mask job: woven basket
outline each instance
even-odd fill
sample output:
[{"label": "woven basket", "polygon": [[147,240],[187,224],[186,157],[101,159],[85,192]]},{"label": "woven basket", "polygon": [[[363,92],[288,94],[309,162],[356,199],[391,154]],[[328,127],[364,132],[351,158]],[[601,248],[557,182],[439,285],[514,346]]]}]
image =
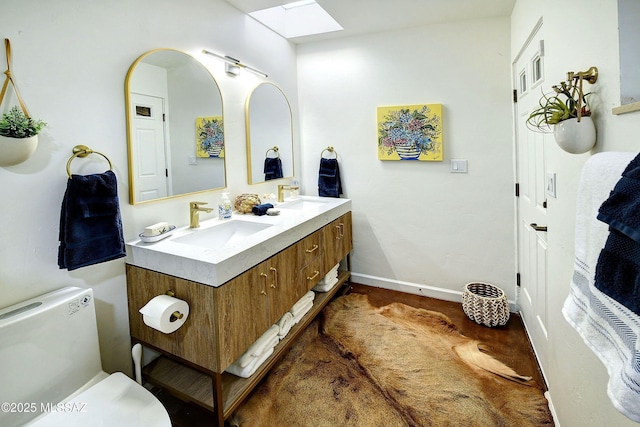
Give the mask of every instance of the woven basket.
[{"label": "woven basket", "polygon": [[473,282],[466,285],[462,296],[462,305],[464,313],[472,320],[477,323],[488,327],[501,326],[506,324],[510,315],[509,308],[506,296],[503,290],[491,284],[480,282]]}]

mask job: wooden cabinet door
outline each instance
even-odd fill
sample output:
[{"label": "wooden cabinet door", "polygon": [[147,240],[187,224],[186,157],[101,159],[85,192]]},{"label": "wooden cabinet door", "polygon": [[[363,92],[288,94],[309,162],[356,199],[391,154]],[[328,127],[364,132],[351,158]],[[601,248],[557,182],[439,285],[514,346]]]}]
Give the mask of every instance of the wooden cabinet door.
[{"label": "wooden cabinet door", "polygon": [[297,260],[298,252],[297,245],[293,245],[277,254],[268,261],[268,285],[267,285],[269,320],[271,325],[275,323],[301,298],[300,289],[298,285],[297,274],[299,268]]},{"label": "wooden cabinet door", "polygon": [[352,247],[352,239],[351,212],[349,212],[329,224],[323,229],[324,244],[323,249],[323,274],[325,274],[351,251]]},{"label": "wooden cabinet door", "polygon": [[[215,329],[214,288],[209,286],[130,265],[126,265],[127,290],[130,332],[132,338],[151,344],[157,348],[212,371],[216,370],[219,365],[217,349],[218,336]],[[190,308],[188,317],[183,326],[174,332],[169,334],[158,331],[146,325],[139,311],[150,299],[173,290],[175,297],[186,301]]]},{"label": "wooden cabinet door", "polygon": [[218,312],[216,321],[218,330],[221,370],[225,369],[239,357],[274,323],[270,322],[269,313],[267,283],[268,261],[265,261],[216,289],[216,305]]},{"label": "wooden cabinet door", "polygon": [[352,225],[351,212],[348,212],[339,219],[338,225],[340,226],[341,232],[337,250],[337,256],[339,260],[343,259],[352,249]]}]

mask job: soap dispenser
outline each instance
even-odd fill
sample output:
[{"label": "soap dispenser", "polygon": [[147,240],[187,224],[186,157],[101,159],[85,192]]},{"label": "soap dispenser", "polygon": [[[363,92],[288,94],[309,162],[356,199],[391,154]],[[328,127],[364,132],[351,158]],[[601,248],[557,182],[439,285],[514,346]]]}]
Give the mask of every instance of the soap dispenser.
[{"label": "soap dispenser", "polygon": [[228,196],[228,193],[224,192],[219,202],[218,209],[218,216],[220,220],[230,219],[232,215],[232,207],[231,202]]}]

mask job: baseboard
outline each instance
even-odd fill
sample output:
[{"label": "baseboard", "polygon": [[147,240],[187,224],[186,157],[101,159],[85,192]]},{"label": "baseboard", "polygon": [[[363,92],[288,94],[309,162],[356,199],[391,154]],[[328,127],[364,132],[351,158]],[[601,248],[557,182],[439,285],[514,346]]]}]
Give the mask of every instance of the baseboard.
[{"label": "baseboard", "polygon": [[[355,283],[386,289],[392,290],[439,299],[447,301],[458,302],[462,302],[462,290],[458,291],[421,284],[402,281],[352,272],[351,275],[351,281]],[[510,312],[518,312],[518,307],[513,301],[509,301]]]},{"label": "baseboard", "polygon": [[548,404],[551,414],[553,418],[555,427],[560,427],[560,423],[557,416],[552,400],[551,395],[549,391],[545,391],[544,395],[548,402]]}]

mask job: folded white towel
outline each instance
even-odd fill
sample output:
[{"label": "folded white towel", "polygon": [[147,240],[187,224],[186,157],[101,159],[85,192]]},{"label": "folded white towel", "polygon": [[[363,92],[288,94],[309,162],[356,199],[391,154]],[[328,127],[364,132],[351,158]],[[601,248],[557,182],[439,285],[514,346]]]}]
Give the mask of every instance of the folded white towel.
[{"label": "folded white towel", "polygon": [[333,288],[338,282],[338,278],[336,276],[333,280],[329,281],[324,281],[320,282],[313,287],[312,290],[318,292],[327,292]]},{"label": "folded white towel", "polygon": [[247,366],[257,358],[263,355],[269,348],[274,346],[276,344],[272,344],[275,338],[275,343],[279,342],[278,332],[280,328],[276,325],[272,325],[269,329],[252,344],[247,351],[234,362],[239,364],[239,366],[243,368]]},{"label": "folded white towel", "polygon": [[296,314],[293,314],[293,323],[296,324],[300,321],[303,316],[313,307],[313,301],[308,301],[305,306],[301,306]]},{"label": "folded white towel", "polygon": [[279,328],[278,335],[280,339],[283,339],[288,333],[293,325],[293,316],[291,312],[286,312],[276,324]]},{"label": "folded white towel", "polygon": [[332,288],[338,280],[338,270],[336,265],[335,270],[331,269],[326,275],[315,284],[313,290],[317,290],[316,287],[322,289],[326,289],[327,287]]},{"label": "folded white towel", "polygon": [[312,291],[308,291],[305,295],[296,302],[290,310],[290,312],[295,316],[297,314],[301,307],[305,306],[310,300],[312,304],[315,297],[315,293]]},{"label": "folded white towel", "polygon": [[255,373],[256,370],[264,363],[266,359],[272,355],[274,351],[274,347],[271,347],[258,358],[254,358],[250,364],[244,367],[242,367],[236,362],[228,367],[226,371],[230,373],[238,376],[244,378],[248,378]]}]

